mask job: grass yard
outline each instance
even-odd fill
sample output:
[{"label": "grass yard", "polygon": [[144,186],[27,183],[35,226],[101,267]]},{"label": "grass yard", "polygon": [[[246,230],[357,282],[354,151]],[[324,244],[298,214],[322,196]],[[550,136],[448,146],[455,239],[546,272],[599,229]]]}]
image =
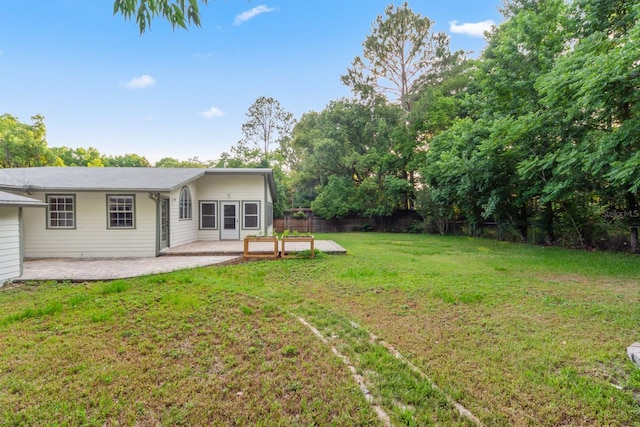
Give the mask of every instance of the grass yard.
[{"label": "grass yard", "polygon": [[[82,284],[38,283],[0,290],[0,424],[9,425],[384,425],[375,408],[385,411],[392,425],[476,425],[452,406],[457,401],[487,426],[640,426],[640,373],[626,357],[626,347],[640,338],[640,256],[564,250],[458,237],[362,233],[315,236],[335,240],[350,251],[348,255],[274,261],[259,261],[123,280]],[[348,360],[370,392],[366,399],[349,368],[333,350]],[[324,343],[298,317],[321,332]],[[405,358],[395,358],[391,346]]]}]

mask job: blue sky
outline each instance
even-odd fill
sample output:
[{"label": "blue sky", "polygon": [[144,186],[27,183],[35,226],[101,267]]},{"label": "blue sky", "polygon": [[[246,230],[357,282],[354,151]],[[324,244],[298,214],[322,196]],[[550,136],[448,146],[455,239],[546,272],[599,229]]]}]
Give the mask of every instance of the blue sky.
[{"label": "blue sky", "polygon": [[[44,114],[49,146],[95,147],[102,153],[112,155],[131,153],[143,155],[153,162],[168,156],[184,160],[195,155],[202,160],[216,159],[242,137],[241,128],[247,109],[260,95],[273,97],[298,118],[307,111],[321,111],[330,101],[351,95],[340,79],[355,57],[362,53],[362,44],[377,15],[382,15],[390,0],[211,0],[202,10],[202,28],[173,31],[168,23],[156,20],[148,32],[140,36],[136,24],[112,15],[113,0],[0,0],[0,114],[9,113],[28,123],[34,114]],[[452,50],[482,51],[486,42],[477,32],[487,21],[500,22],[500,0],[423,0],[408,3],[414,11],[435,21],[435,30],[450,34]]]}]

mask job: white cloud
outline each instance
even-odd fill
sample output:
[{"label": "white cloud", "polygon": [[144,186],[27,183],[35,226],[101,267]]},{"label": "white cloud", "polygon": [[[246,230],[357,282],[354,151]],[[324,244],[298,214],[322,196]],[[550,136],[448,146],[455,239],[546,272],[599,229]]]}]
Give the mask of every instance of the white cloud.
[{"label": "white cloud", "polygon": [[261,14],[271,12],[276,9],[268,7],[265,5],[260,5],[242,13],[236,16],[234,23],[235,26],[241,25],[242,23],[247,21]]},{"label": "white cloud", "polygon": [[473,23],[466,23],[458,24],[458,21],[454,20],[449,22],[450,28],[451,33],[463,34],[468,35],[474,37],[483,37],[485,31],[489,31],[495,24],[494,20],[489,20]]},{"label": "white cloud", "polygon": [[211,53],[207,53],[201,54],[199,53],[194,55],[194,58],[199,59],[205,58],[209,58],[213,56]]},{"label": "white cloud", "polygon": [[152,86],[155,84],[155,79],[149,75],[143,75],[132,79],[123,85],[126,87],[133,90],[135,89],[139,89]]},{"label": "white cloud", "polygon": [[224,113],[219,109],[215,107],[211,107],[210,109],[199,114],[201,116],[206,119],[210,119],[214,117],[219,117],[224,116]]}]

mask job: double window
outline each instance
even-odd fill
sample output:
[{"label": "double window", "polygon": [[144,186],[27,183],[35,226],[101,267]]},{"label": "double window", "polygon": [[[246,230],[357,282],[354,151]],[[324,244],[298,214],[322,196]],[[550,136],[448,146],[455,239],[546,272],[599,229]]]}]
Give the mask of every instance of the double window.
[{"label": "double window", "polygon": [[108,228],[112,229],[115,228],[135,228],[135,197],[132,195],[107,195]]},{"label": "double window", "polygon": [[200,229],[218,229],[217,214],[217,201],[200,201]]},{"label": "double window", "polygon": [[76,227],[75,220],[75,195],[47,195],[46,198],[48,206],[47,213],[47,228],[54,229],[73,229]]},{"label": "double window", "polygon": [[260,206],[259,202],[243,202],[243,229],[259,229],[260,225],[259,217],[260,213]]},{"label": "double window", "polygon": [[191,193],[188,187],[184,186],[181,190],[179,200],[179,219],[182,220],[192,219],[192,202]]}]

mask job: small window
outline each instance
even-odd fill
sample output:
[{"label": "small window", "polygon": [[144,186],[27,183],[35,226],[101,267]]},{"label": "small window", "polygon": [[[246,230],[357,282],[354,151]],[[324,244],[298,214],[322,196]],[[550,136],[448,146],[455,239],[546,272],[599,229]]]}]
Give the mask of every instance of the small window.
[{"label": "small window", "polygon": [[107,198],[108,222],[108,228],[135,228],[135,199],[133,195],[108,195]]},{"label": "small window", "polygon": [[269,227],[273,225],[273,204],[271,203],[267,203],[266,219],[266,223],[267,227]]},{"label": "small window", "polygon": [[248,229],[259,229],[259,202],[243,202],[243,228]]},{"label": "small window", "polygon": [[217,229],[217,202],[213,201],[200,201],[200,229]]},{"label": "small window", "polygon": [[179,206],[179,219],[182,220],[192,219],[192,202],[191,193],[188,187],[183,187],[180,193]]},{"label": "small window", "polygon": [[75,195],[47,195],[46,197],[48,206],[47,217],[47,228],[54,229],[75,229]]}]

